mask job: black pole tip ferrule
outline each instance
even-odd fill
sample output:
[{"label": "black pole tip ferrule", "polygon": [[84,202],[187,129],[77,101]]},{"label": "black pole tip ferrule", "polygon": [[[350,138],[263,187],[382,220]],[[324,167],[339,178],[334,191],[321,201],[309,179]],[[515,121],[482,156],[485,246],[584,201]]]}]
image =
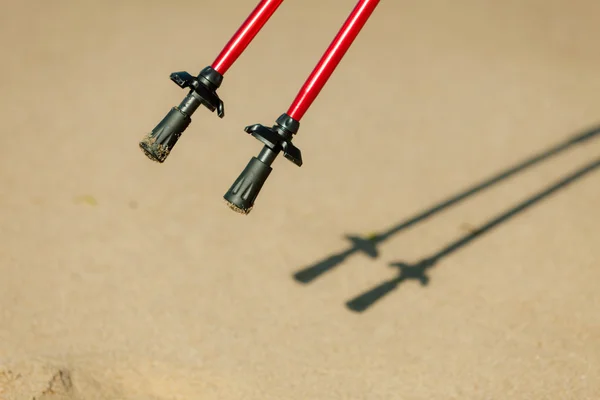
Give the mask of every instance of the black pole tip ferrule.
[{"label": "black pole tip ferrule", "polygon": [[224,198],[231,209],[242,214],[249,214],[259,193],[272,170],[271,165],[280,152],[290,161],[299,166],[303,165],[301,151],[292,144],[292,138],[298,131],[300,123],[287,114],[282,114],[271,128],[258,124],[247,126],[245,131],[263,143],[264,147],[257,157],[253,157],[225,195]]},{"label": "black pole tip ferrule", "polygon": [[139,146],[148,158],[159,163],[163,163],[169,155],[182,134],[191,122],[191,117],[199,106],[203,105],[212,112],[216,111],[220,118],[224,118],[224,105],[216,92],[223,80],[223,75],[208,65],[195,77],[186,72],[175,72],[170,75],[170,79],[180,87],[184,89],[189,87],[189,92],[179,106],[173,108],[155,128],[152,132],[148,134],[139,142]]},{"label": "black pole tip ferrule", "polygon": [[246,215],[252,210],[255,201],[259,193],[272,170],[270,166],[257,158],[253,157],[231,187],[224,196],[228,206],[234,211]]},{"label": "black pole tip ferrule", "polygon": [[147,157],[152,160],[160,163],[164,162],[179,139],[182,133],[187,127],[191,121],[190,117],[184,113],[177,107],[173,107],[170,111],[156,127],[153,131],[148,134],[140,141],[139,146]]}]

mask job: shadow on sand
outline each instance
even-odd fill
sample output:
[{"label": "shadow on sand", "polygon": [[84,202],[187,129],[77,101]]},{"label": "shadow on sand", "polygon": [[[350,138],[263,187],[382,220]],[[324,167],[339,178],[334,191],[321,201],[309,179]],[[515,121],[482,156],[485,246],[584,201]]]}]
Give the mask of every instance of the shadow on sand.
[{"label": "shadow on sand", "polygon": [[[572,137],[562,143],[544,151],[481,182],[405,220],[385,231],[365,238],[352,235],[345,235],[350,242],[350,246],[343,251],[296,272],[293,277],[298,282],[307,284],[342,264],[345,259],[356,253],[366,254],[373,259],[378,257],[378,245],[401,231],[427,219],[468,198],[477,194],[494,185],[566,151],[577,145],[585,143],[596,137],[600,136],[600,126]],[[417,263],[411,265],[400,262],[390,264],[400,270],[397,277],[374,288],[347,302],[347,307],[352,311],[363,312],[378,300],[397,287],[403,282],[411,279],[420,281],[422,285],[427,285],[429,279],[426,274],[429,269],[433,268],[440,259],[461,248],[480,236],[523,211],[595,170],[600,167],[600,158],[572,173],[484,224],[458,240],[448,245],[439,251]]]}]

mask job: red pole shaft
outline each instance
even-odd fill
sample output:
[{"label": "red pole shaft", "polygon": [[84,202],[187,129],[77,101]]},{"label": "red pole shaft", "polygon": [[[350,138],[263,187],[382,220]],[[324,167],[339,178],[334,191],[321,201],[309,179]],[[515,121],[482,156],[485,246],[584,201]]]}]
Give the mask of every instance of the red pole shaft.
[{"label": "red pole shaft", "polygon": [[380,0],[360,0],[355,7],[311,74],[302,87],[289,109],[287,114],[295,120],[299,121],[312,104],[355,39],[356,38],[378,4]]},{"label": "red pole shaft", "polygon": [[222,75],[228,70],[239,57],[273,14],[284,0],[261,0],[260,2],[236,32],[220,53],[212,64],[211,67]]}]

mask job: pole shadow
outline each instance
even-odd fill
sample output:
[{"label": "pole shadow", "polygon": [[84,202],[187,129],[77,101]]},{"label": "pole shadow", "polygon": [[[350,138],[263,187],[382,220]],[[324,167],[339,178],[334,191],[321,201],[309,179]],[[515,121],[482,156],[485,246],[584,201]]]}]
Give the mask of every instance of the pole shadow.
[{"label": "pole shadow", "polygon": [[350,246],[345,250],[330,256],[314,264],[299,270],[292,275],[297,282],[304,284],[310,283],[326,273],[331,271],[340,265],[349,257],[355,254],[365,254],[371,258],[376,259],[379,255],[377,246],[396,234],[421,222],[449,208],[454,205],[522,172],[554,157],[578,145],[586,143],[600,136],[600,125],[568,138],[563,142],[537,154],[517,164],[502,171],[497,174],[414,215],[387,230],[368,237],[363,237],[356,235],[345,235],[346,239],[350,242]]},{"label": "pole shadow", "polygon": [[476,239],[543,200],[594,171],[600,167],[600,157],[534,195],[492,219],[463,237],[449,244],[430,256],[414,264],[409,264],[401,262],[394,262],[389,265],[400,269],[398,276],[381,284],[346,302],[346,307],[355,312],[363,312],[394,290],[402,283],[408,280],[419,280],[423,286],[428,284],[429,278],[426,273],[438,264],[441,259],[459,250]]}]

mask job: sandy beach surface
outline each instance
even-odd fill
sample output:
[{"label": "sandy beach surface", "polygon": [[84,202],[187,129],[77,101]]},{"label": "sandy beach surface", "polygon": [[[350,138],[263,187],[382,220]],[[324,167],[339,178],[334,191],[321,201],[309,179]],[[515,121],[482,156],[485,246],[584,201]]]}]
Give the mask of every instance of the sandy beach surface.
[{"label": "sandy beach surface", "polygon": [[382,1],[304,119],[294,142],[303,152],[304,164],[300,169],[280,156],[250,215],[238,215],[224,205],[223,195],[261,145],[242,130],[253,123],[270,125],[285,111],[356,2],[349,0],[286,0],[225,77],[219,93],[225,104],[225,119],[200,108],[165,164],[152,163],[137,144],[186,93],[168,79],[172,71],[196,73],[210,64],[258,1],[5,0],[0,8],[0,125],[4,151],[0,164],[0,400],[170,399],[273,400],[346,399],[598,400],[600,390],[600,2],[593,0],[410,0]]}]

